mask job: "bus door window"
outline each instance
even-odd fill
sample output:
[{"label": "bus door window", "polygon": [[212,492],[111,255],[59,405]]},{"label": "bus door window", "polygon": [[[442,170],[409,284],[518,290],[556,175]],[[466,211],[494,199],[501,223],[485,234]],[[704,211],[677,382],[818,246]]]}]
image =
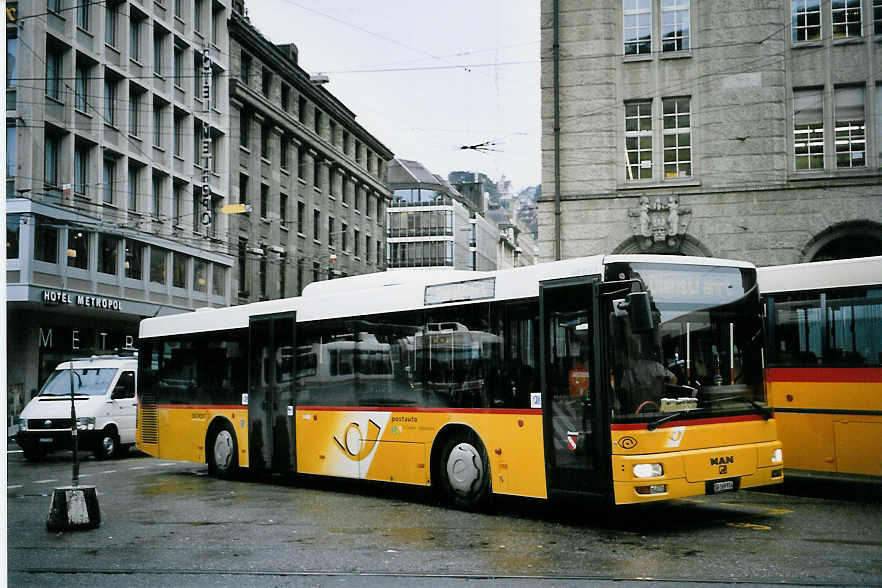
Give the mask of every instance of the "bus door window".
[{"label": "bus door window", "polygon": [[552,403],[555,451],[558,467],[583,460],[590,452],[592,400],[592,382],[589,370],[592,354],[592,337],[589,315],[584,311],[554,312],[548,318],[548,375],[547,382]]}]

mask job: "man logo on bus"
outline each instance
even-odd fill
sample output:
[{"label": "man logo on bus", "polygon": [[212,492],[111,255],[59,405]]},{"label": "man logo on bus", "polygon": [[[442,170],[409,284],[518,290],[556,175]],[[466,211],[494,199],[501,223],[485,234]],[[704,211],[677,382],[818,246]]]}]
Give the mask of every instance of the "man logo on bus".
[{"label": "man logo on bus", "polygon": [[335,435],[334,440],[341,451],[345,456],[357,462],[364,460],[371,453],[379,439],[380,431],[380,426],[370,419],[368,421],[368,435],[363,437],[359,425],[353,422],[348,425],[343,434],[344,440],[342,443]]},{"label": "man logo on bus", "polygon": [[710,458],[710,466],[722,466],[726,464],[734,464],[734,456],[725,456],[723,457],[714,457]]}]

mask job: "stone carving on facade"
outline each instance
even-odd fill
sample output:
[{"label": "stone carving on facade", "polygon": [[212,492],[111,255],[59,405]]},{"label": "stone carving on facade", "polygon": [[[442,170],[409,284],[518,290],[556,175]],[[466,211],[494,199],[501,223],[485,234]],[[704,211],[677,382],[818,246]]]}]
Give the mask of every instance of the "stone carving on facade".
[{"label": "stone carving on facade", "polygon": [[639,206],[628,211],[634,236],[644,250],[659,246],[677,247],[682,236],[686,234],[691,214],[691,208],[680,206],[678,197],[669,195],[666,201],[662,201],[661,197],[656,197],[653,202],[647,195],[640,197]]}]

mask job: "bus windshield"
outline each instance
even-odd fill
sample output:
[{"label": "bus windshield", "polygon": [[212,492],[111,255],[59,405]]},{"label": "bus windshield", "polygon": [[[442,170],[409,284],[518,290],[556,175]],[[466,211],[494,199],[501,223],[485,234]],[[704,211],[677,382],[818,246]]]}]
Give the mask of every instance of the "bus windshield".
[{"label": "bus windshield", "polygon": [[609,355],[611,369],[610,380],[613,395],[612,410],[614,422],[646,422],[654,429],[653,423],[754,412],[768,415],[762,377],[762,319],[754,269],[743,268],[634,263],[609,266],[607,275],[622,279],[639,279],[650,293],[656,328],[646,333],[634,333],[627,313],[617,309],[618,300],[611,301]]},{"label": "bus windshield", "polygon": [[75,368],[72,378],[68,369],[55,371],[46,382],[40,392],[39,396],[65,396],[71,394],[71,379],[72,381],[75,395],[100,396],[106,393],[117,371],[117,368]]}]

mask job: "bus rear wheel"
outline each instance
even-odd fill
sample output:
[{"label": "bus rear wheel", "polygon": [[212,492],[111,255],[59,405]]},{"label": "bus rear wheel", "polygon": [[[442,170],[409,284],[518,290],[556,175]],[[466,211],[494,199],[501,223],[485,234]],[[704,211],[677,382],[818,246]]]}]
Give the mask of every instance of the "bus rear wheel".
[{"label": "bus rear wheel", "polygon": [[238,469],[238,451],[235,433],[229,425],[226,424],[216,428],[207,446],[208,454],[209,473],[213,476],[224,479],[229,479],[234,477]]},{"label": "bus rear wheel", "polygon": [[447,502],[459,508],[470,510],[478,509],[488,502],[490,491],[490,471],[488,458],[482,443],[472,434],[457,434],[448,439],[441,452],[438,470],[440,478],[441,489]]}]

